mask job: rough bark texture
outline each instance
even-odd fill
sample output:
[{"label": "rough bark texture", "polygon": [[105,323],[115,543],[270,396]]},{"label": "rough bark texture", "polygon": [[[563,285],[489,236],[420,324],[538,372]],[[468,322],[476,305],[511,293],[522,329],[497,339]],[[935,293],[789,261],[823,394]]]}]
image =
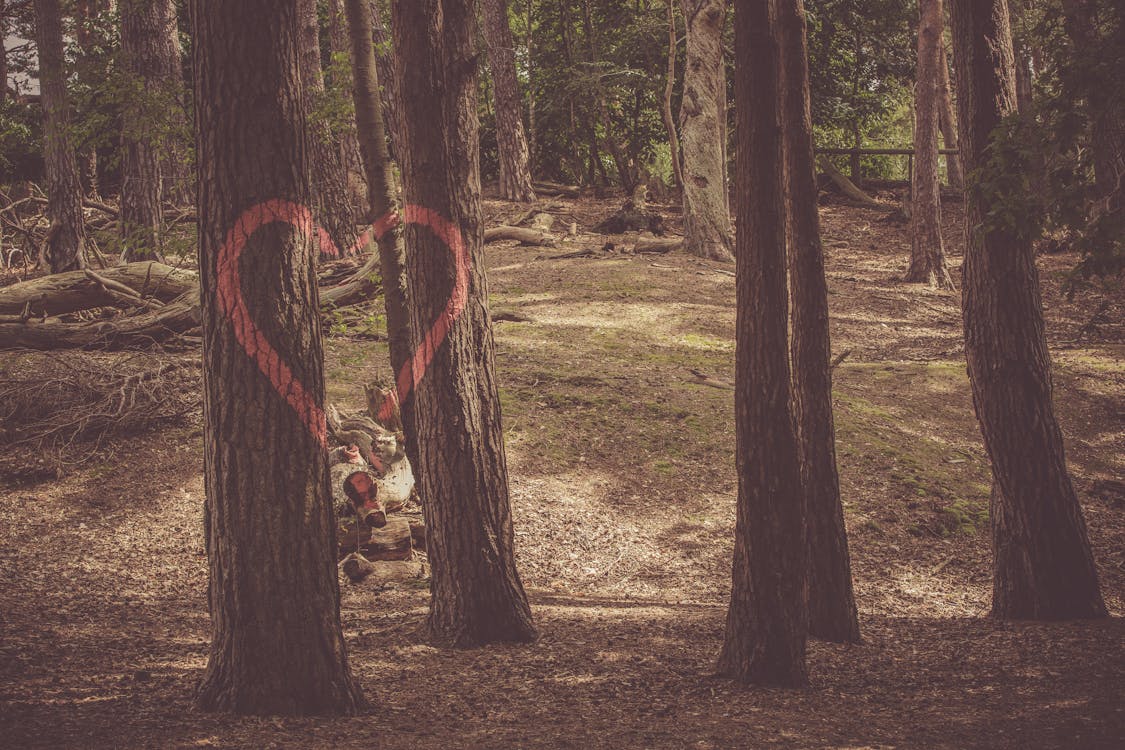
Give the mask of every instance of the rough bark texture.
[{"label": "rough bark texture", "polygon": [[[376,219],[387,216],[398,208],[394,188],[392,166],[388,152],[380,95],[380,82],[371,32],[372,24],[371,5],[365,0],[344,0],[351,48],[353,95],[359,141],[365,173],[370,215]],[[378,269],[382,278],[391,364],[396,376],[406,368],[413,352],[409,318],[405,244],[402,227],[392,226],[378,239],[376,256],[372,257],[360,278],[367,278]],[[409,396],[400,403],[407,450],[412,466],[418,467],[417,436],[413,418],[414,402]]]},{"label": "rough bark texture", "polygon": [[386,25],[382,19],[378,1],[374,0],[370,3],[373,23],[373,37],[376,47],[376,62],[385,127],[390,143],[393,157],[398,158],[403,140],[402,130],[401,97],[399,79],[395,71],[395,59]]},{"label": "rough bark texture", "polygon": [[[1012,198],[991,194],[972,184],[967,193],[966,243],[962,295],[967,361],[976,411],[995,477],[990,508],[994,548],[993,615],[1011,619],[1062,619],[1106,616],[1081,510],[1066,467],[1062,437],[1053,412],[1050,369],[1035,260],[1030,241],[1011,229],[984,222],[995,202]],[[1012,50],[1006,0],[952,0],[951,8],[957,86],[960,97],[959,131],[966,174],[981,170],[978,185],[998,179],[989,173],[988,152],[990,135],[1016,107]]]},{"label": "rough bark texture", "polygon": [[785,238],[778,80],[779,54],[772,0],[746,0],[735,15],[736,107],[738,112],[736,285],[737,289],[736,378],[735,405],[739,483],[731,598],[718,671],[745,682],[781,686],[806,685],[805,653],[807,618],[804,513],[797,444],[790,412],[790,376],[788,363]]},{"label": "rough bark texture", "polygon": [[[939,86],[940,100],[939,122],[944,149],[958,149],[957,126],[953,105],[953,94],[948,62],[944,41],[939,44],[940,59],[938,69],[940,80]],[[951,153],[945,155],[946,169],[948,184],[956,190],[962,190],[964,183],[962,168],[959,154]]]},{"label": "rough bark texture", "polygon": [[722,30],[726,12],[726,0],[684,0],[683,9],[687,33],[687,52],[680,117],[683,158],[683,208],[686,251],[703,258],[732,261],[732,235],[722,140],[725,132],[719,118],[723,110],[721,98],[726,96],[722,38]]},{"label": "rough bark texture", "polygon": [[[358,235],[357,226],[360,222],[349,193],[346,164],[339,140],[333,133],[328,122],[310,120],[309,129],[312,199],[311,206],[314,217],[326,230],[341,254],[350,253]],[[301,34],[300,70],[306,112],[313,112],[318,100],[324,95],[325,87],[321,64],[317,0],[299,0]]]},{"label": "rough bark texture", "polygon": [[784,140],[791,305],[791,334],[790,349],[793,372],[793,409],[797,432],[801,474],[806,500],[806,527],[808,550],[809,634],[837,642],[859,642],[858,616],[853,591],[848,544],[837,472],[831,387],[829,318],[828,297],[818,212],[809,88],[804,0],[777,0],[782,66],[782,131]]},{"label": "rough bark texture", "polygon": [[123,0],[120,4],[122,67],[135,93],[126,99],[122,135],[123,144],[120,227],[123,260],[155,259],[162,262],[162,206],[161,159],[152,119],[164,101],[163,82],[164,58],[168,41],[168,27],[175,25],[174,3],[170,0]]},{"label": "rough bark texture", "polygon": [[675,65],[677,50],[677,38],[674,13],[675,0],[667,0],[668,51],[667,56],[667,68],[665,85],[662,104],[662,117],[668,137],[673,173],[674,184],[677,189],[682,189],[683,183],[683,178],[680,154],[680,144],[673,113],[672,102],[675,80]]},{"label": "rough bark texture", "polygon": [[[331,54],[334,62],[341,55],[348,59],[348,65],[341,67],[334,66],[330,71],[326,71],[325,84],[339,91],[352,91],[350,44],[343,0],[328,0],[328,35]],[[336,134],[337,142],[340,153],[339,160],[346,166],[350,196],[354,207],[361,212],[366,209],[368,202],[363,176],[364,170],[354,120],[349,122]],[[378,3],[373,1],[370,6],[377,9]]]},{"label": "rough bark texture", "polygon": [[[199,179],[199,231],[204,343],[205,536],[209,558],[212,638],[208,665],[196,698],[201,709],[256,714],[298,714],[355,713],[364,701],[349,671],[339,615],[339,596],[323,411],[324,384],[313,243],[306,211],[300,232],[283,219],[286,210],[266,211],[262,200],[289,201],[300,215],[309,195],[306,132],[300,81],[298,0],[245,0],[236,4],[214,0],[191,1]],[[255,214],[264,222],[257,231],[243,222]],[[245,239],[242,253],[230,248]]]},{"label": "rough bark texture", "polygon": [[911,246],[910,263],[905,276],[905,281],[926,283],[935,287],[952,287],[952,281],[945,258],[941,230],[940,187],[938,163],[938,137],[940,90],[941,77],[939,73],[944,18],[941,0],[919,0],[920,23],[918,37],[915,97],[914,160],[912,173]]},{"label": "rough bark texture", "polygon": [[41,103],[43,112],[43,135],[48,201],[47,215],[51,223],[45,245],[45,256],[52,273],[85,268],[84,248],[85,238],[82,210],[83,193],[74,152],[69,139],[69,107],[67,102],[65,65],[59,0],[35,0],[37,46],[39,59]]},{"label": "rough bark texture", "polygon": [[486,43],[495,103],[499,164],[499,179],[500,193],[505,199],[515,201],[533,201],[535,197],[532,181],[528,143],[522,119],[522,100],[516,75],[514,42],[508,18],[507,0],[479,0],[483,18],[482,28]]},{"label": "rough bark texture", "polygon": [[[497,641],[528,641],[537,635],[513,555],[514,542],[482,247],[475,50],[473,43],[473,4],[467,0],[396,0],[393,6],[398,72],[404,90],[413,94],[403,100],[405,138],[402,163],[405,201],[436,226],[407,225],[408,269],[412,292],[409,302],[413,341],[422,342],[455,293],[465,302],[425,371],[416,373],[414,395],[421,494],[426,505],[429,559],[432,565],[430,629],[439,640],[465,647]],[[436,231],[446,220],[464,241],[463,262]],[[466,285],[457,285],[458,265]]]},{"label": "rough bark texture", "polygon": [[161,144],[161,172],[162,196],[164,200],[178,206],[193,206],[196,202],[195,176],[189,151],[192,127],[188,121],[188,95],[185,89],[182,48],[180,38],[176,3],[172,0],[156,0],[156,4],[162,6],[161,15],[163,22],[159,52],[159,74],[163,93],[167,106],[167,133]]},{"label": "rough bark texture", "polygon": [[[75,38],[78,47],[80,60],[86,54],[96,39],[91,33],[92,22],[104,10],[101,0],[76,0],[73,7],[75,19]],[[98,200],[98,160],[96,148],[91,144],[82,144],[78,149],[77,160],[84,196]],[[93,86],[97,83],[92,80],[92,66],[79,63],[78,80],[85,86]],[[6,83],[6,74],[1,80]],[[98,38],[98,42],[105,41]]]}]

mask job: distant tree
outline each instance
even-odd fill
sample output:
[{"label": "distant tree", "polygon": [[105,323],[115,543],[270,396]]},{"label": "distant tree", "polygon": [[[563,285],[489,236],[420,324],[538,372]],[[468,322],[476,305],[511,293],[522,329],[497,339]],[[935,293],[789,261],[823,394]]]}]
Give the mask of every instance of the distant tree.
[{"label": "distant tree", "polygon": [[399,80],[395,68],[395,57],[393,53],[390,34],[384,21],[379,2],[371,2],[376,59],[376,67],[379,81],[385,127],[392,149],[392,157],[397,157],[399,145],[405,137],[401,135],[402,120],[401,111],[402,107]]},{"label": "distant tree", "polygon": [[70,122],[63,43],[62,21],[59,0],[34,0],[44,138],[43,144],[48,200],[47,215],[50,222],[45,245],[45,258],[52,273],[85,268],[84,252],[86,239],[82,209],[83,192],[75,153],[69,137]]},{"label": "distant tree", "polygon": [[[104,67],[97,58],[102,57],[94,49],[105,44],[98,16],[106,11],[105,0],[75,0],[73,7],[75,26],[75,39],[78,49],[78,63],[76,76],[85,88],[95,88],[98,84],[94,76],[104,73]],[[92,138],[79,145],[77,158],[85,197],[98,198],[98,160],[96,142]]]},{"label": "distant tree", "polygon": [[505,199],[513,201],[532,201],[536,198],[533,188],[528,144],[522,117],[523,106],[516,74],[514,41],[509,22],[507,0],[480,0],[483,33],[485,38],[496,110],[500,193]]},{"label": "distant tree", "polygon": [[500,641],[528,641],[536,636],[526,595],[515,567],[508,482],[483,259],[478,140],[476,54],[473,37],[474,12],[472,0],[394,0],[393,11],[394,40],[403,90],[403,145],[401,159],[405,204],[417,207],[417,221],[405,226],[412,340],[422,343],[454,294],[464,303],[462,314],[450,322],[446,340],[434,350],[426,372],[415,374],[414,404],[420,471],[420,492],[427,506],[427,549],[432,566],[430,627],[436,638],[462,647]]},{"label": "distant tree", "polygon": [[674,185],[677,189],[681,189],[683,185],[681,154],[681,148],[673,112],[672,102],[676,76],[676,61],[678,45],[675,18],[675,0],[666,0],[668,37],[667,68],[662,106],[662,115],[667,132],[672,169],[672,174]]},{"label": "distant tree", "polygon": [[918,58],[915,88],[914,164],[912,178],[911,225],[911,245],[910,264],[905,276],[905,281],[926,283],[935,287],[953,287],[945,258],[941,230],[940,185],[938,166],[938,144],[940,88],[941,78],[939,71],[944,23],[942,0],[919,0]]},{"label": "distant tree", "polygon": [[123,97],[122,130],[123,145],[120,224],[123,261],[147,258],[162,260],[162,194],[160,142],[152,124],[164,115],[160,112],[168,103],[163,87],[167,66],[165,58],[170,54],[168,28],[176,26],[174,1],[170,0],[121,0],[119,9],[121,22],[121,63],[129,88]]},{"label": "distant tree", "polygon": [[775,0],[744,0],[735,12],[735,106],[738,117],[736,275],[737,296],[735,413],[738,490],[732,589],[718,671],[747,683],[793,687],[806,684],[805,650],[808,627],[804,502],[796,437],[790,407],[790,375],[788,357],[784,193],[782,176],[778,30],[774,12]]},{"label": "distant tree", "polygon": [[300,67],[305,108],[309,115],[311,183],[313,194],[312,205],[316,219],[326,229],[340,253],[349,253],[358,236],[357,226],[361,221],[349,193],[347,166],[339,138],[332,128],[327,115],[319,110],[325,97],[325,85],[321,62],[320,31],[316,0],[299,0],[301,31]]},{"label": "distant tree", "polygon": [[[953,106],[953,93],[945,44],[943,40],[939,45],[940,59],[938,64],[940,101],[939,124],[944,148],[948,150],[954,150],[958,149],[957,122]],[[959,153],[949,153],[945,155],[947,178],[949,186],[957,190],[962,190],[964,183]]]},{"label": "distant tree", "polygon": [[1066,465],[1062,436],[1053,411],[1050,367],[1034,253],[1026,229],[1004,219],[1014,202],[1026,201],[1024,174],[1011,173],[995,148],[1004,119],[1016,111],[1016,95],[1007,0],[952,0],[951,13],[959,106],[959,133],[965,172],[972,177],[967,190],[966,241],[962,288],[966,356],[974,403],[994,477],[990,508],[994,553],[993,615],[1005,619],[1066,619],[1106,616],[1082,514]]},{"label": "distant tree", "polygon": [[817,203],[817,189],[809,96],[804,3],[800,0],[776,0],[781,54],[781,119],[785,161],[789,278],[791,301],[791,348],[793,407],[798,442],[802,485],[805,491],[808,559],[809,634],[839,643],[859,641],[858,615],[853,592],[849,553],[837,471],[831,383],[828,297]]},{"label": "distant tree", "polygon": [[300,40],[299,0],[191,0],[199,187],[199,246],[203,319],[205,524],[212,637],[208,664],[196,698],[201,709],[248,714],[310,715],[357,712],[364,700],[349,670],[339,614],[339,594],[325,436],[323,358],[312,223],[305,206],[310,195],[306,127],[299,68]]},{"label": "distant tree", "polygon": [[713,260],[732,260],[732,231],[726,182],[725,143],[726,133],[725,112],[726,80],[722,46],[722,34],[726,13],[726,0],[684,0],[683,10],[687,32],[687,57],[684,76],[684,90],[680,111],[681,138],[684,178],[683,201],[685,252]]}]

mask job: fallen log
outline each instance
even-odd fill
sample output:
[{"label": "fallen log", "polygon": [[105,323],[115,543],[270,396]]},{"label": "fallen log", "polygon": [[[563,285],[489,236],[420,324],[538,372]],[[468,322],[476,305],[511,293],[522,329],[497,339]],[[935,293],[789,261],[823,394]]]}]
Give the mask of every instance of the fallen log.
[{"label": "fallen log", "polygon": [[683,238],[660,238],[639,236],[633,248],[635,253],[664,254],[683,248]]},{"label": "fallen log", "polygon": [[121,287],[126,288],[139,298],[150,297],[166,304],[198,286],[198,276],[195,272],[149,261],[110,267],[91,274],[81,271],[73,271],[50,275],[14,284],[0,290],[0,314],[21,314],[29,304],[30,315],[36,317],[61,315],[97,307],[118,305],[120,301],[111,292],[124,293]]},{"label": "fallen log", "polygon": [[413,549],[410,523],[405,518],[391,518],[383,528],[373,528],[360,521],[352,519],[338,525],[337,538],[339,554],[341,558],[357,551],[370,561],[409,560],[413,558]]},{"label": "fallen log", "polygon": [[885,209],[886,207],[864,192],[834,166],[825,155],[818,158],[818,165],[847,198],[863,206]]},{"label": "fallen log", "polygon": [[484,233],[484,243],[506,240],[514,240],[525,246],[552,246],[556,244],[555,238],[550,235],[535,229],[509,226],[500,226],[487,229]]},{"label": "fallen log", "polygon": [[564,185],[552,182],[536,181],[532,183],[533,190],[539,195],[544,196],[559,196],[571,198],[578,198],[581,194],[581,187],[573,185]]}]

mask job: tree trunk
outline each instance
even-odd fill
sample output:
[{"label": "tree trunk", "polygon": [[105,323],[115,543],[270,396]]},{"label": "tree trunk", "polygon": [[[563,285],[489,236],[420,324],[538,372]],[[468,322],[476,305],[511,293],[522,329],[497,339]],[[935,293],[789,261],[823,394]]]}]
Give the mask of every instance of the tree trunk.
[{"label": "tree trunk", "polygon": [[308,147],[301,87],[298,0],[191,0],[199,182],[199,227],[204,346],[205,535],[210,571],[210,607],[213,633],[208,665],[196,698],[201,709],[250,714],[304,715],[357,712],[364,700],[349,670],[339,614],[339,590],[327,460],[323,370],[311,215],[308,210]]},{"label": "tree trunk", "polygon": [[911,232],[911,249],[910,264],[905,276],[905,281],[927,283],[933,287],[953,287],[944,254],[941,230],[940,185],[938,166],[938,104],[941,99],[939,70],[944,22],[942,0],[919,0],[920,17],[915,91],[914,163],[912,173]]},{"label": "tree trunk", "polygon": [[718,118],[722,108],[720,98],[726,96],[722,42],[722,32],[726,11],[726,0],[684,0],[683,10],[687,32],[687,54],[680,117],[683,154],[683,209],[686,252],[705,258],[724,261],[732,260],[732,232],[726,188],[726,166],[724,162],[722,141],[724,130]]},{"label": "tree trunk", "polygon": [[[351,50],[353,90],[357,129],[364,165],[370,214],[377,221],[398,209],[394,188],[392,165],[388,154],[383,115],[385,111],[379,98],[380,82],[371,31],[373,24],[371,5],[365,0],[344,0]],[[417,473],[419,465],[413,401],[407,391],[412,385],[409,363],[413,354],[409,315],[405,244],[401,226],[390,225],[377,241],[378,255],[368,261],[369,270],[360,276],[367,279],[378,267],[382,280],[392,370],[399,379],[398,392],[408,456]]]},{"label": "tree trunk", "polygon": [[[428,527],[427,549],[432,566],[430,628],[437,639],[462,647],[500,641],[529,641],[536,636],[527,599],[515,566],[508,485],[482,247],[476,76],[472,0],[397,0],[393,3],[395,43],[401,85],[413,95],[403,98],[404,136],[402,167],[405,200],[414,216],[406,215],[407,265],[412,292],[409,304],[413,341],[433,341],[434,324],[448,328],[444,342],[423,349],[430,365],[413,373],[421,494],[425,501]],[[449,305],[463,309],[459,316],[451,314]]]},{"label": "tree trunk", "polygon": [[[338,92],[353,92],[353,81],[351,73],[350,43],[343,0],[328,0],[329,25],[328,32],[330,48],[334,66],[325,75],[325,84]],[[347,122],[336,135],[340,163],[345,166],[352,206],[361,212],[369,205],[364,184],[364,171],[354,118]],[[342,57],[347,58],[348,65],[341,67],[334,65]],[[370,6],[377,9],[378,3],[373,1]],[[370,217],[359,221],[366,224]]]},{"label": "tree trunk", "polygon": [[160,80],[167,107],[167,133],[161,142],[161,167],[162,199],[177,206],[194,206],[196,202],[196,191],[195,178],[190,151],[191,143],[191,125],[188,118],[189,105],[185,88],[183,64],[183,52],[180,40],[177,7],[171,0],[157,0],[157,4],[164,8],[161,12],[163,23],[159,50]]},{"label": "tree trunk", "polygon": [[7,23],[6,0],[0,0],[0,108],[2,108],[7,104],[8,90],[8,75],[7,52],[4,42],[7,38]]},{"label": "tree trunk", "polygon": [[[99,0],[78,0],[74,3],[75,29],[75,38],[79,51],[80,61],[77,75],[79,80],[84,86],[93,87],[97,85],[96,81],[91,80],[92,66],[84,63],[81,58],[86,56],[95,42],[91,34],[91,29],[97,16],[104,10]],[[98,160],[96,146],[92,143],[83,143],[78,149],[77,160],[84,197],[99,199],[98,184]],[[106,40],[99,38],[96,44],[104,44]],[[2,80],[6,83],[6,74]]]},{"label": "tree trunk", "polygon": [[[997,205],[1014,197],[971,188],[966,194],[966,243],[962,288],[966,355],[976,411],[992,466],[994,480],[990,512],[994,547],[993,615],[1007,619],[1070,619],[1106,616],[1081,510],[1066,467],[1062,436],[1053,412],[1050,370],[1036,267],[1031,241],[1014,229],[986,219]],[[1003,178],[989,161],[990,138],[1003,119],[1016,110],[1013,59],[1006,0],[952,0],[952,23],[959,106],[959,130],[964,169],[971,175],[978,171],[977,184],[987,186]]]},{"label": "tree trunk", "polygon": [[175,24],[174,3],[170,0],[123,0],[120,4],[122,67],[132,91],[124,106],[122,135],[123,145],[120,229],[123,250],[121,256],[123,261],[151,259],[163,262],[162,243],[162,194],[159,146],[153,132],[153,118],[158,108],[165,104],[162,89],[164,67],[163,50],[168,41],[167,27]]},{"label": "tree trunk", "polygon": [[675,80],[675,65],[677,50],[677,39],[674,15],[675,0],[667,0],[668,49],[667,56],[667,70],[662,105],[662,117],[668,137],[675,189],[683,189],[683,178],[680,154],[680,144],[673,115],[672,102]]},{"label": "tree trunk", "polygon": [[[956,117],[954,113],[952,85],[950,79],[948,61],[944,41],[939,44],[940,58],[938,68],[940,79],[939,85],[940,101],[939,122],[943,144],[945,149],[958,149],[958,143]],[[947,177],[949,186],[957,191],[963,189],[964,182],[959,153],[950,153],[945,155]]]},{"label": "tree trunk", "polygon": [[39,59],[41,104],[43,112],[43,137],[50,226],[45,243],[45,256],[52,273],[85,268],[84,248],[86,240],[82,212],[83,194],[75,154],[70,142],[69,106],[67,100],[65,63],[59,0],[35,0],[38,55]]},{"label": "tree trunk", "polygon": [[737,295],[735,412],[739,485],[731,598],[718,671],[748,683],[793,687],[807,684],[805,648],[808,625],[806,586],[808,560],[805,547],[804,506],[797,446],[790,409],[790,375],[788,362],[785,239],[778,77],[779,53],[773,0],[746,0],[735,15],[735,99],[738,116],[736,277]]},{"label": "tree trunk", "polygon": [[482,28],[486,43],[496,108],[496,127],[498,144],[500,193],[504,199],[512,201],[535,201],[530,168],[529,151],[521,114],[523,108],[515,66],[514,42],[508,18],[507,0],[480,0],[483,19]]},{"label": "tree trunk", "polygon": [[[312,198],[311,206],[315,220],[328,232],[339,254],[350,254],[358,235],[357,226],[360,222],[349,193],[347,171],[339,141],[334,135],[329,123],[323,120],[309,119]],[[301,50],[300,57],[301,80],[306,112],[312,113],[325,91],[321,62],[317,0],[299,0]]]},{"label": "tree trunk", "polygon": [[818,212],[809,91],[805,13],[803,0],[778,0],[782,77],[782,126],[785,160],[792,340],[790,346],[793,374],[793,406],[798,442],[802,484],[806,498],[806,530],[808,543],[809,633],[814,636],[837,642],[859,642],[857,610],[853,592],[848,545],[837,472],[831,384],[828,298]]},{"label": "tree trunk", "polygon": [[526,33],[526,47],[528,78],[527,106],[528,118],[528,125],[527,134],[530,171],[534,175],[536,167],[537,151],[536,108],[535,81],[533,66],[534,62],[533,0],[526,0],[525,5]]},{"label": "tree trunk", "polygon": [[376,68],[378,76],[385,128],[390,141],[393,158],[399,158],[400,146],[404,138],[402,134],[401,95],[399,79],[395,71],[395,56],[391,49],[391,41],[388,37],[387,25],[382,21],[379,2],[373,0],[370,5],[373,21],[373,31],[376,48]]},{"label": "tree trunk", "polygon": [[1025,0],[1009,0],[1009,10],[1015,66],[1017,112],[1027,112],[1033,103],[1033,73],[1032,58],[1029,48],[1024,21],[1024,14],[1027,9]]}]

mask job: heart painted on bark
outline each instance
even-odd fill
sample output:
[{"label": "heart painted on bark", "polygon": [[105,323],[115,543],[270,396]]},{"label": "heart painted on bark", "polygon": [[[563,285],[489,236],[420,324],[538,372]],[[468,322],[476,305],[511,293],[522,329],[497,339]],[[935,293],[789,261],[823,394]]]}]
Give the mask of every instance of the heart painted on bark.
[{"label": "heart painted on bark", "polygon": [[[262,226],[275,222],[287,223],[307,237],[315,237],[321,254],[339,256],[339,250],[322,227],[316,224],[308,208],[292,202],[276,199],[258,204],[244,211],[225,238],[217,260],[217,283],[220,308],[232,323],[235,338],[278,392],[295,411],[314,437],[323,445],[327,445],[327,429],[324,409],[303,386],[254,322],[242,294],[239,259],[250,237]],[[468,301],[469,259],[459,228],[437,213],[422,206],[408,205],[403,208],[401,222],[427,227],[442,241],[453,255],[456,275],[447,303],[411,356],[397,374],[396,389],[400,404],[420,382],[436,352]],[[373,240],[377,241],[400,222],[399,214],[391,212],[373,223],[356,242],[355,251]],[[386,397],[378,412],[381,420],[389,419],[394,406],[392,398]]]}]

